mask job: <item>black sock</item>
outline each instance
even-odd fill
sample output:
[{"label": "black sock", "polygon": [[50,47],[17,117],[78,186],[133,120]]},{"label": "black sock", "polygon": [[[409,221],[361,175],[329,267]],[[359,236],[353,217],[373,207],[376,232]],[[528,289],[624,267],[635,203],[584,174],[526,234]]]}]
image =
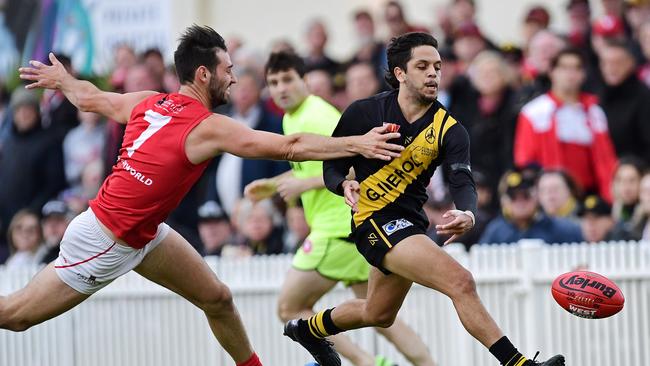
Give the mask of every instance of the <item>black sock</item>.
[{"label": "black sock", "polygon": [[312,335],[318,338],[325,338],[325,337],[337,334],[343,331],[343,329],[341,329],[335,325],[331,317],[331,313],[334,308],[330,309],[327,309],[316,314],[303,322],[303,323],[306,328]]},{"label": "black sock", "polygon": [[499,361],[502,365],[507,366],[522,366],[527,360],[514,346],[505,335],[503,337],[493,344],[489,349],[490,353],[492,353]]}]

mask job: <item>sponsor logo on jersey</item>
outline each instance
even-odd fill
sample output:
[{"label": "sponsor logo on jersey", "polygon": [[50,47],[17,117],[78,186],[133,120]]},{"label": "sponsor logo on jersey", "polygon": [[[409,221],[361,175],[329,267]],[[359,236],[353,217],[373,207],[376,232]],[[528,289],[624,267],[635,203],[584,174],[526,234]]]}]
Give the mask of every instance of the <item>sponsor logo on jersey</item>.
[{"label": "sponsor logo on jersey", "polygon": [[416,155],[414,154],[425,156],[429,158],[433,158],[435,154],[435,152],[433,149],[423,146],[418,146],[414,149],[413,154]]},{"label": "sponsor logo on jersey", "polygon": [[[418,159],[416,155],[411,154],[400,163],[399,168],[394,169],[392,173],[388,174],[385,179],[377,181],[374,187],[368,187],[365,192],[367,198],[372,201],[377,201],[393,190],[399,188],[400,184],[406,180],[406,183],[415,179],[415,177],[423,168],[419,169],[424,163]],[[413,171],[417,171],[413,175]]]},{"label": "sponsor logo on jersey", "polygon": [[425,137],[425,139],[428,143],[433,144],[435,140],[435,136],[434,127],[432,126],[427,129],[427,130],[424,137]]},{"label": "sponsor logo on jersey", "polygon": [[94,286],[100,284],[98,283],[100,282],[96,281],[96,277],[92,275],[88,276],[83,275],[79,273],[77,273],[77,278],[83,282]]},{"label": "sponsor logo on jersey", "polygon": [[175,103],[174,101],[169,99],[165,96],[164,98],[156,102],[156,107],[165,111],[169,113],[177,114],[181,112],[185,107],[184,105]]},{"label": "sponsor logo on jersey", "polygon": [[405,219],[401,218],[401,219],[394,220],[387,223],[382,226],[382,228],[387,235],[389,236],[397,231],[413,225],[411,222]]},{"label": "sponsor logo on jersey", "polygon": [[120,160],[122,167],[132,175],[135,179],[148,186],[150,186],[154,183],[152,179],[147,177],[130,166],[126,160]]}]

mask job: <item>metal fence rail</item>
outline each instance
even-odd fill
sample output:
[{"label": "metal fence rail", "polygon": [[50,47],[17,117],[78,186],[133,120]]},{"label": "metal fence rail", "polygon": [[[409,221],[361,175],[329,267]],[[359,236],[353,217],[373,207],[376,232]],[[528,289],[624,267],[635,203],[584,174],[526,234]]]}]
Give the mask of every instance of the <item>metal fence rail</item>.
[{"label": "metal fence rail", "polygon": [[[450,247],[447,251],[474,273],[483,302],[509,337],[524,353],[531,354],[538,350],[545,356],[560,352],[566,354],[570,366],[645,366],[650,364],[650,245],[637,243],[616,243],[561,245],[550,246],[529,240],[517,245],[474,246],[469,254],[460,247]],[[101,366],[232,365],[231,361],[215,341],[201,312],[183,299],[131,272],[116,281],[70,312],[20,334],[0,330],[0,366]],[[276,297],[286,271],[290,264],[289,255],[235,260],[206,259],[218,276],[229,285],[255,348],[266,366],[302,366],[310,359],[307,353],[281,335],[283,326],[276,317]],[[497,365],[491,355],[464,331],[449,300],[442,295],[420,286],[414,286],[399,316],[415,328],[429,346],[441,366],[480,366]],[[584,267],[609,277],[617,283],[626,297],[626,305],[622,312],[611,318],[599,320],[586,320],[572,316],[556,305],[550,294],[550,284],[554,277],[578,267]],[[366,329],[349,333],[359,345],[370,351],[388,356],[400,365],[409,365],[384,339],[371,330]],[[23,286],[37,270],[33,268],[10,272],[0,267],[0,294],[7,294]],[[352,296],[351,292],[339,287],[318,304],[319,308],[336,304]]]}]

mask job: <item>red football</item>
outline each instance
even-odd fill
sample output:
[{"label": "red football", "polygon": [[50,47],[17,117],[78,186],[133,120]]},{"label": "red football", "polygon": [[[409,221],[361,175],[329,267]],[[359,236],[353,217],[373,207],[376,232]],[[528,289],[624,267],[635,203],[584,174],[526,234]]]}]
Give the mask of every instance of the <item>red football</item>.
[{"label": "red football", "polygon": [[394,132],[398,132],[400,127],[400,125],[392,123],[384,122],[383,121],[383,126],[388,126],[388,128],[387,132],[391,133]]},{"label": "red football", "polygon": [[607,278],[596,273],[585,271],[574,271],[560,275],[556,278],[552,285],[551,291],[554,298],[559,305],[572,314],[582,318],[597,319],[609,317],[617,313],[623,308],[625,299],[621,291],[615,283]]}]

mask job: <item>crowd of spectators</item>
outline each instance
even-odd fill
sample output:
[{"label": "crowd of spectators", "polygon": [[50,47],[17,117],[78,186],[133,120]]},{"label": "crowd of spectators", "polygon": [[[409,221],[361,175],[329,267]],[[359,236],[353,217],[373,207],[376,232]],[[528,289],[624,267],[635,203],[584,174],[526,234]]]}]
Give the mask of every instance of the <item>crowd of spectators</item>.
[{"label": "crowd of spectators", "polygon": [[[512,243],[524,238],[538,238],[550,243],[617,240],[650,240],[650,143],[650,0],[567,0],[569,31],[563,34],[550,30],[551,16],[545,6],[532,6],[521,21],[522,44],[497,44],[488,38],[475,20],[479,4],[471,0],[449,0],[449,5],[439,12],[434,24],[412,24],[400,2],[388,1],[380,18],[362,9],[351,15],[355,33],[349,36],[358,46],[349,60],[338,60],[328,54],[328,25],[315,18],[305,31],[307,73],[305,77],[309,90],[342,110],[353,101],[388,89],[382,77],[386,67],[385,46],[389,38],[410,31],[430,31],[439,39],[443,68],[438,100],[469,130],[471,157],[479,200],[476,228],[458,240],[469,247],[477,243]],[[59,91],[36,92],[18,87],[10,93],[0,84],[0,262],[10,266],[51,262],[69,221],[84,210],[115,163],[125,127],[96,114],[79,112]],[[201,179],[167,221],[205,255],[244,256],[293,252],[309,233],[299,201],[287,204],[279,197],[253,204],[242,196],[245,185],[257,179],[272,177],[290,169],[285,162],[244,159],[227,154],[215,158]],[[244,41],[234,37],[227,40],[239,82],[232,87],[232,102],[215,110],[229,115],[252,128],[281,133],[282,112],[266,94],[264,79],[265,54],[247,47]],[[149,90],[174,93],[180,87],[172,66],[166,65],[162,54],[154,48],[137,55],[127,44],[116,48],[113,72],[102,76],[113,91],[126,92]],[[442,172],[435,174],[430,186],[430,198],[424,207],[433,227],[444,221],[443,213],[453,207]],[[271,51],[295,49],[288,41],[279,40],[269,47]],[[384,22],[389,34],[383,39],[376,34],[377,22]],[[58,56],[71,74],[76,74],[68,57]],[[598,1],[605,13],[597,17],[591,13]],[[431,229],[429,235],[438,242],[445,241]]]}]

